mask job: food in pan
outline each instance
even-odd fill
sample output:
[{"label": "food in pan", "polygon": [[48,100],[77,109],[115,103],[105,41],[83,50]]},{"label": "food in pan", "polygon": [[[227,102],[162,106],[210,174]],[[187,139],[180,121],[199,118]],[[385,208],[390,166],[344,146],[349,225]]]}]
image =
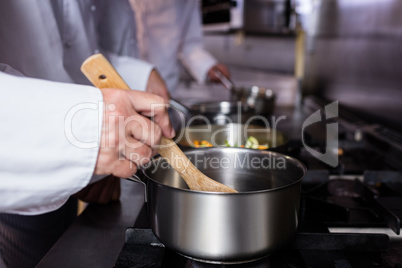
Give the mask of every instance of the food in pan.
[{"label": "food in pan", "polygon": [[202,147],[213,147],[213,145],[209,142],[205,140],[200,141],[196,140],[192,143],[195,145],[193,146],[197,148]]},{"label": "food in pan", "polygon": [[[230,147],[235,147],[248,148],[255,149],[264,150],[269,148],[268,144],[260,145],[258,140],[254,137],[253,136],[249,136],[246,141],[244,145],[242,145],[238,146],[237,144],[233,145],[233,146],[229,144],[228,140],[225,140],[225,146]],[[196,140],[194,141],[193,142],[193,146],[197,148],[204,147],[213,147],[213,145],[209,142],[205,140],[199,141],[200,140]]]}]

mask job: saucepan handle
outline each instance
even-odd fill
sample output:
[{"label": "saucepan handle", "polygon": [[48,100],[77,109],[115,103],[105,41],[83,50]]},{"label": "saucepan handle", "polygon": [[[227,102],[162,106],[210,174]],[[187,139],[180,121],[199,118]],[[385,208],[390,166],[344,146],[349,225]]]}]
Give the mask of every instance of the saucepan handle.
[{"label": "saucepan handle", "polygon": [[176,100],[172,98],[171,98],[169,102],[170,106],[175,109],[179,111],[185,115],[186,116],[191,116],[192,112],[191,111],[188,107]]},{"label": "saucepan handle", "polygon": [[[146,182],[145,182],[136,174],[135,174],[131,177],[130,177],[126,179],[134,182],[143,184],[144,188],[144,199],[146,203],[147,201],[147,186]],[[142,170],[138,171],[141,172],[142,172]]]},{"label": "saucepan handle", "polygon": [[176,132],[185,127],[187,123],[192,117],[192,113],[190,109],[186,106],[178,101],[174,99],[170,99],[169,105],[170,103],[169,115],[173,127],[176,131]]}]

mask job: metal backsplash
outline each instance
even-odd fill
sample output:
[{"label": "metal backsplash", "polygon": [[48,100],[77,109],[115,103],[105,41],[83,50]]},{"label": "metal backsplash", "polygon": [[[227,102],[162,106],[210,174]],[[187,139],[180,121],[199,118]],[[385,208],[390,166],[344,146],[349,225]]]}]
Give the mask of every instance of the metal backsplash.
[{"label": "metal backsplash", "polygon": [[303,87],[304,93],[308,94],[312,93],[330,100],[337,100],[367,121],[386,125],[402,132],[402,0],[322,0],[316,1],[307,31],[306,58],[305,73]]}]

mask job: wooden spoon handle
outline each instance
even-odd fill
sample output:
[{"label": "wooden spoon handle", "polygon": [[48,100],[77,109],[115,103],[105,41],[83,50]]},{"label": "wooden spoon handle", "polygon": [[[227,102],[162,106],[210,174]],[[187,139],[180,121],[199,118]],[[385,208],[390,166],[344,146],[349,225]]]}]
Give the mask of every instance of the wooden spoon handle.
[{"label": "wooden spoon handle", "polygon": [[162,137],[160,147],[158,150],[158,152],[182,177],[186,182],[190,189],[198,189],[196,181],[188,180],[188,173],[193,171],[196,168],[182,151],[173,140],[168,138]]},{"label": "wooden spoon handle", "polygon": [[178,172],[185,181],[191,190],[205,191],[218,192],[222,192],[237,193],[237,191],[232,188],[211,179],[198,170],[188,158],[176,144],[175,142],[169,139],[163,137],[161,141],[161,146],[158,151],[159,154],[164,157],[167,162]]},{"label": "wooden spoon handle", "polygon": [[[106,58],[101,54],[95,54],[86,59],[81,66],[81,70],[84,74],[91,82],[95,86],[99,88],[110,88],[125,89],[129,90],[130,88],[119,74]],[[175,152],[180,152],[184,155],[177,145],[172,140],[165,137],[162,137],[161,143],[167,145],[172,146],[176,146]]]},{"label": "wooden spoon handle", "polygon": [[81,66],[81,70],[84,75],[89,79],[92,84],[98,88],[109,88],[126,89],[130,89],[130,88],[119,74],[106,58],[101,54],[95,54],[86,59]]}]

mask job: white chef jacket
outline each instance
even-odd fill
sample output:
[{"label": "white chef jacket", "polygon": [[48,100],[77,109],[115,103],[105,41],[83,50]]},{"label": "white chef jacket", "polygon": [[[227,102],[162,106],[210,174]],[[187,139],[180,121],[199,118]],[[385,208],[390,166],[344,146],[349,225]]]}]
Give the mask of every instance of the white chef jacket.
[{"label": "white chef jacket", "polygon": [[211,54],[204,49],[199,4],[199,0],[129,0],[136,16],[138,49],[141,58],[155,65],[162,77],[165,81],[169,90],[174,91],[177,85],[180,74],[180,61],[197,81],[202,84],[206,81],[208,71],[217,61]]},{"label": "white chef jacket", "polygon": [[[33,214],[42,213],[56,209],[65,203],[68,197],[83,188],[89,183],[96,163],[99,146],[100,126],[99,122],[102,118],[102,94],[98,89],[88,86],[53,82],[37,79],[17,77],[0,72],[0,93],[2,100],[0,119],[1,128],[0,139],[0,211],[24,214]],[[69,111],[78,105],[83,103],[88,105],[75,113],[72,120],[68,120]],[[70,125],[77,140],[67,138]],[[77,141],[87,144],[86,148],[80,148],[73,144]]]},{"label": "white chef jacket", "polygon": [[[0,62],[8,64],[25,76],[70,83],[65,84],[25,78],[17,78],[0,72],[0,94],[2,101],[0,116],[0,212],[6,212],[22,214],[40,214],[56,209],[62,205],[70,195],[85,187],[89,182],[93,172],[97,158],[99,137],[99,123],[102,119],[102,106],[97,103],[103,99],[100,91],[93,87],[70,84],[73,83],[90,84],[78,69],[88,55],[101,51],[105,54],[127,82],[131,88],[145,90],[152,65],[143,62],[127,56],[121,56],[102,49],[100,46],[103,35],[98,33],[116,29],[97,29],[105,6],[108,1],[82,0],[78,1],[70,0],[0,0]],[[79,140],[83,140],[92,145],[85,149],[77,147],[66,138],[71,134]],[[73,118],[68,117],[68,112],[78,104],[86,104],[74,116]],[[65,123],[67,119],[71,120],[73,131],[66,133]]]}]

